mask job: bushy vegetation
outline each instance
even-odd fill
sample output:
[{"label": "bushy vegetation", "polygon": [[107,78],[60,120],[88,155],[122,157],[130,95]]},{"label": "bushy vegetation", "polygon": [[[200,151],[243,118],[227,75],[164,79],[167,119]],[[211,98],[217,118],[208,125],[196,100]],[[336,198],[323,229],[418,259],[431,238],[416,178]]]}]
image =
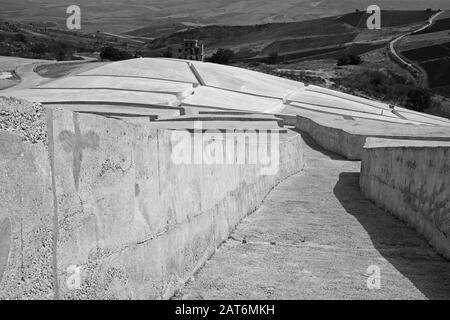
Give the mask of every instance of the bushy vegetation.
[{"label": "bushy vegetation", "polygon": [[406,108],[417,111],[422,111],[427,108],[430,107],[432,100],[432,94],[427,90],[420,88],[412,88],[407,92],[405,106]]},{"label": "bushy vegetation", "polygon": [[432,102],[431,93],[427,90],[419,87],[400,76],[388,70],[383,71],[366,70],[359,72],[350,74],[343,78],[334,80],[337,85],[346,89],[351,93],[362,93],[365,95],[370,96],[379,100],[387,101],[417,111],[422,111],[429,108]]},{"label": "bushy vegetation", "polygon": [[278,52],[271,52],[266,60],[266,63],[269,64],[277,64],[279,61],[279,56]]},{"label": "bushy vegetation", "polygon": [[352,65],[358,65],[362,63],[362,59],[357,55],[353,54],[347,54],[340,56],[337,60],[337,66]]},{"label": "bushy vegetation", "polygon": [[206,58],[206,61],[219,64],[228,65],[233,57],[235,53],[230,49],[226,49],[220,48],[210,57]]},{"label": "bushy vegetation", "polygon": [[100,57],[101,59],[114,61],[125,60],[133,58],[133,56],[129,53],[116,48],[111,46],[106,46],[108,47],[103,47],[100,53]]}]

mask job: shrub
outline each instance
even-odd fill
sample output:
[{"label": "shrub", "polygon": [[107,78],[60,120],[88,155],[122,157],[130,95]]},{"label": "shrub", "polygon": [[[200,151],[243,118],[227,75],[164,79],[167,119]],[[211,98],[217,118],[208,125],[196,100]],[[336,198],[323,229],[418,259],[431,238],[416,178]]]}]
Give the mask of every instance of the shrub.
[{"label": "shrub", "polygon": [[44,54],[48,52],[47,46],[45,44],[41,43],[36,43],[31,47],[30,51],[36,54]]},{"label": "shrub", "polygon": [[404,78],[388,70],[386,71],[366,70],[348,75],[341,79],[334,79],[336,83],[348,89],[352,94],[359,92],[379,100],[383,100],[393,104],[397,104],[416,111],[423,111],[431,106],[432,95],[429,91],[421,88],[412,83],[408,83]]},{"label": "shrub", "polygon": [[420,88],[415,88],[410,90],[407,94],[407,98],[405,106],[409,109],[417,111],[422,111],[430,107],[431,103],[431,96],[430,92],[424,89]]},{"label": "shrub", "polygon": [[20,42],[21,42],[25,43],[26,41],[26,36],[24,34],[20,33],[16,33],[14,37],[15,41]]},{"label": "shrub", "polygon": [[133,56],[127,52],[125,51],[120,50],[111,46],[106,46],[108,47],[103,47],[100,53],[100,58],[102,59],[114,61],[125,60],[133,58]]},{"label": "shrub", "polygon": [[228,65],[233,57],[234,56],[234,52],[232,50],[228,49],[219,48],[207,61],[219,64]]},{"label": "shrub", "polygon": [[347,54],[338,58],[337,63],[338,66],[349,65],[358,65],[362,63],[362,59],[357,55],[351,54]]},{"label": "shrub", "polygon": [[271,52],[269,55],[269,56],[266,61],[267,64],[277,64],[279,60],[279,57],[278,52]]}]

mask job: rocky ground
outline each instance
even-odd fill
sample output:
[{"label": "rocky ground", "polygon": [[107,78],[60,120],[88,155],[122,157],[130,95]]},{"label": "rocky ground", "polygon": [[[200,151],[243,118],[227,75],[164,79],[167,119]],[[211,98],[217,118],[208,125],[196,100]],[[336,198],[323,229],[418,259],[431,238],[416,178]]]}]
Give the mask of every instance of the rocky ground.
[{"label": "rocky ground", "polygon": [[16,133],[20,135],[24,141],[28,141],[32,143],[40,143],[47,144],[47,136],[46,117],[44,108],[41,104],[28,102],[28,101],[5,97],[0,97],[0,131],[4,131]]}]

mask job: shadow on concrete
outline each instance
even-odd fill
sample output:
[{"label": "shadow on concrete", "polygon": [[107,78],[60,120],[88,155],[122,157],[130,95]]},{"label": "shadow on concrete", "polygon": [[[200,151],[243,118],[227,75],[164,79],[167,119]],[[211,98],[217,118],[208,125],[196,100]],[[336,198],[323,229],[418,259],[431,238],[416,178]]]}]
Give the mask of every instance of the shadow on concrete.
[{"label": "shadow on concrete", "polygon": [[[322,153],[330,158],[334,160],[347,160],[345,157],[342,156],[336,153],[326,150],[319,145],[318,144],[310,135],[302,131],[296,129],[292,131],[294,131],[300,134],[307,145],[314,150]],[[350,160],[348,160],[348,161],[352,161]]]},{"label": "shadow on concrete", "polygon": [[347,212],[355,217],[368,233],[375,247],[385,259],[414,284],[417,289],[430,299],[450,299],[450,263],[441,257],[413,230],[404,223],[388,213],[378,208],[361,193],[359,185],[359,173],[344,172],[340,174],[339,179],[333,190],[335,195]]}]

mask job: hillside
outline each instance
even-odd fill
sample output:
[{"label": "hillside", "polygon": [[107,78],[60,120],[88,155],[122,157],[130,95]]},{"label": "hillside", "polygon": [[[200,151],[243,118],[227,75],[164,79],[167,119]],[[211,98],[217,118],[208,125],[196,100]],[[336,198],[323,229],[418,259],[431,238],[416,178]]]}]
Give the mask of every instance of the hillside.
[{"label": "hillside", "polygon": [[427,86],[435,92],[450,98],[450,20],[448,12],[444,12],[432,26],[426,29],[404,38],[399,44],[399,50],[404,58],[416,65],[426,74]]},{"label": "hillside", "polygon": [[0,55],[30,58],[68,60],[72,60],[77,59],[76,54],[80,53],[84,55],[89,55],[100,50],[103,46],[114,46],[133,53],[137,51],[142,46],[142,42],[136,40],[98,33],[88,33],[58,29],[55,24],[47,23],[24,23],[8,20],[0,20]]},{"label": "hillside", "polygon": [[281,39],[294,37],[298,39],[302,37],[309,37],[317,35],[335,35],[348,34],[353,32],[353,28],[332,18],[327,18],[301,22],[287,23],[276,23],[247,26],[213,26],[199,27],[176,33],[156,39],[148,44],[148,49],[160,49],[173,44],[182,42],[186,38],[198,39],[202,41],[208,50],[220,47],[247,47],[255,50],[262,49],[264,45]]},{"label": "hillside", "polygon": [[[381,27],[383,28],[396,27],[404,25],[408,25],[416,23],[424,22],[438,11],[432,10],[406,11],[396,10],[390,10],[388,11],[382,11],[381,16]],[[366,28],[366,22],[370,15],[364,11],[359,11],[347,14],[346,14],[339,18],[338,20],[358,28]]]},{"label": "hillside", "polygon": [[[255,25],[228,26],[220,25],[193,27],[162,36],[149,42],[143,51],[146,55],[156,55],[161,54],[170,46],[181,42],[185,39],[198,39],[204,43],[207,54],[211,54],[221,47],[232,49],[235,53],[235,60],[246,60],[250,59],[258,61],[275,52],[282,56],[282,60],[289,60],[302,59],[306,57],[326,54],[339,55],[351,47],[353,51],[357,41],[357,53],[364,53],[385,44],[391,38],[418,24],[424,24],[435,11],[425,9],[420,11],[382,11],[381,17],[385,27],[382,31],[369,31],[362,22],[367,18],[367,13],[359,11],[343,15],[305,21],[285,23],[274,23]],[[149,36],[147,28],[133,31],[133,35],[142,36]],[[356,40],[361,35],[361,40]]]},{"label": "hillside", "polygon": [[239,0],[217,1],[193,0],[186,1],[174,0],[157,1],[139,0],[104,0],[100,1],[84,0],[79,0],[75,2],[71,0],[21,0],[9,1],[2,1],[0,13],[0,19],[14,19],[21,22],[48,21],[55,23],[61,28],[65,27],[66,9],[69,5],[78,4],[82,10],[84,32],[93,32],[100,31],[124,34],[128,31],[144,27],[149,27],[160,31],[151,33],[151,38],[161,36],[167,33],[161,33],[165,27],[173,31],[172,24],[190,24],[209,25],[213,24],[228,25],[250,25],[267,23],[304,21],[331,16],[336,16],[355,11],[355,9],[365,10],[369,5],[376,4],[386,10],[405,8],[409,10],[423,10],[427,7],[446,9],[450,9],[450,4],[448,0],[429,0],[425,2],[421,0],[379,0],[375,3],[371,0],[323,0],[319,1],[267,0]]}]

